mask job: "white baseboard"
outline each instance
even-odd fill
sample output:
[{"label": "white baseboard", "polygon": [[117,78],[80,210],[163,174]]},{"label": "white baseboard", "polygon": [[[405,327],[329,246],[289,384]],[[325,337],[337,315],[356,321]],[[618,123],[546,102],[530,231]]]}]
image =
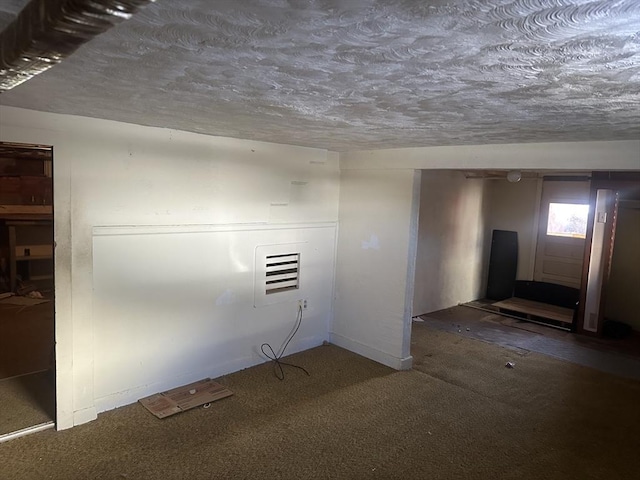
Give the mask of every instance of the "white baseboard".
[{"label": "white baseboard", "polygon": [[[215,379],[250,367],[270,361],[259,354],[259,348],[256,344],[254,355],[230,360],[223,364],[217,364],[182,375],[169,375],[161,382],[154,382],[140,386],[137,386],[122,392],[118,392],[95,399],[95,411],[100,413],[131,404],[135,403],[140,399],[151,395],[207,378]],[[301,352],[322,345],[325,336],[313,336],[299,339],[287,348],[286,355]]]},{"label": "white baseboard", "polygon": [[397,370],[411,370],[413,358],[410,356],[403,358],[396,357],[364,344],[358,342],[335,333],[330,334],[331,343],[346,349],[370,359]]},{"label": "white baseboard", "polygon": [[81,410],[75,411],[73,414],[73,425],[75,426],[90,422],[97,419],[97,412],[95,406],[91,407]]}]

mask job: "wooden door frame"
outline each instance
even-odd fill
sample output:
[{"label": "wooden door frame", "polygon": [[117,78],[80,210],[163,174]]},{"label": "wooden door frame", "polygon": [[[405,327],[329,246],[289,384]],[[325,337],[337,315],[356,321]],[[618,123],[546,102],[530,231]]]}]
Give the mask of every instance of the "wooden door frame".
[{"label": "wooden door frame", "polygon": [[[56,324],[57,320],[56,303],[57,290],[56,285],[56,252],[55,231],[56,227],[55,216],[55,204],[54,157],[54,145],[17,142],[0,141],[0,150],[4,153],[13,150],[28,150],[34,152],[46,151],[48,154],[43,155],[44,166],[44,173],[49,178],[51,190],[51,197],[50,212],[46,213],[37,207],[18,205],[14,212],[5,214],[4,218],[10,220],[38,221],[47,220],[51,222],[52,232],[51,240],[52,244],[53,284],[53,296],[52,301],[54,338],[53,342],[50,368],[52,369],[54,384],[53,424],[57,429],[59,416],[58,405],[58,384],[57,354],[58,338]],[[50,427],[46,423],[29,429],[27,433],[34,433]],[[12,248],[9,254],[15,256],[15,252]]]},{"label": "wooden door frame", "polygon": [[[590,203],[591,194],[590,185],[590,177],[583,175],[563,175],[561,176],[543,176],[540,183],[540,190],[538,198],[536,226],[535,233],[535,247],[533,255],[533,269],[531,273],[532,280],[537,281],[546,281],[539,278],[544,274],[539,270],[542,270],[542,264],[544,255],[543,251],[548,240],[543,240],[546,235],[548,220],[550,203]],[[551,184],[558,182],[575,185],[580,183],[584,183],[587,191],[586,198],[582,197],[580,202],[576,202],[578,196],[572,196],[575,192],[569,195],[565,193],[567,189],[562,189],[563,193],[545,199],[545,182],[548,182],[551,188]],[[578,286],[570,285],[575,288],[581,288],[581,278]],[[557,283],[557,281],[549,280],[545,280],[551,283]],[[576,265],[581,265],[577,260]]]},{"label": "wooden door frame", "polygon": [[605,225],[603,252],[606,252],[604,271],[604,276],[600,290],[599,311],[601,312],[605,305],[610,270],[615,238],[615,234],[617,203],[621,195],[629,195],[640,198],[640,171],[622,172],[598,171],[592,173],[589,202],[590,206],[587,226],[580,293],[580,299],[578,307],[576,331],[582,334],[592,336],[602,336],[603,324],[603,314],[599,315],[596,333],[584,329],[585,305],[587,295],[588,279],[594,228],[596,199],[598,190],[613,190],[616,201],[607,206],[607,217],[613,219]]}]

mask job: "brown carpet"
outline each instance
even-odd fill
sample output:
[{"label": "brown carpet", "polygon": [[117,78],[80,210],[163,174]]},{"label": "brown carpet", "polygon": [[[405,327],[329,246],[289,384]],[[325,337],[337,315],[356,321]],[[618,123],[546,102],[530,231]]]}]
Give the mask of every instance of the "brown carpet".
[{"label": "brown carpet", "polygon": [[640,332],[634,332],[627,337],[618,339],[603,337],[593,337],[585,335],[580,335],[548,326],[481,311],[474,308],[470,308],[465,305],[482,306],[486,307],[485,301],[471,301],[462,306],[457,306],[426,314],[420,317],[431,318],[445,322],[455,322],[464,326],[471,326],[481,324],[488,326],[503,327],[541,335],[547,338],[553,339],[596,350],[629,356],[640,357]]},{"label": "brown carpet", "polygon": [[32,374],[0,380],[0,435],[12,432],[53,420],[54,416],[55,395],[54,384],[51,371]]},{"label": "brown carpet", "polygon": [[[417,369],[399,373],[334,346],[320,347],[289,358],[308,369],[312,377],[290,368],[283,383],[273,377],[270,364],[260,366],[218,379],[236,394],[212,405],[158,420],[138,404],[101,414],[97,421],[62,432],[48,431],[0,444],[2,475],[14,479],[365,479],[632,479],[640,469],[640,383],[533,354],[522,356],[496,346],[444,332],[414,326],[413,349]],[[514,370],[503,367],[508,359],[516,363]]]}]

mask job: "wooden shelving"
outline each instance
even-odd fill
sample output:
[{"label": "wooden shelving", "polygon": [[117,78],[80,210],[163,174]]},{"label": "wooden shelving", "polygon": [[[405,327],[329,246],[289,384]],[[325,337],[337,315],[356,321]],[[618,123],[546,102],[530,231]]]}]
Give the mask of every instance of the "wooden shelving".
[{"label": "wooden shelving", "polygon": [[0,143],[0,289],[16,292],[19,285],[19,279],[26,283],[21,290],[26,291],[33,288],[44,290],[53,289],[53,210],[52,151],[50,147],[38,145],[23,145],[4,142]]},{"label": "wooden shelving", "polygon": [[[51,220],[25,220],[21,221],[11,220],[6,222],[8,235],[9,257],[10,289],[15,292],[19,274],[24,281],[39,282],[45,282],[53,279],[53,226]],[[31,250],[38,251],[37,255],[30,255]]]}]

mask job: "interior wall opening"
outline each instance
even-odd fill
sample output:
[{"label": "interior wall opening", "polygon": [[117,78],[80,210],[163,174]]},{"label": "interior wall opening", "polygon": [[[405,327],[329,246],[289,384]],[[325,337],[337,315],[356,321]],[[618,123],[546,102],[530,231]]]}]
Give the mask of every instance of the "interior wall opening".
[{"label": "interior wall opening", "polygon": [[[502,315],[505,323],[535,328],[540,324],[571,332],[579,330],[581,292],[585,271],[586,225],[592,221],[591,172],[575,171],[522,171],[497,170],[493,171],[423,170],[422,177],[413,315],[417,317],[443,311],[459,305],[465,305]],[[633,220],[639,210],[634,196],[627,193],[624,212],[617,217],[628,217],[618,246],[614,248],[611,280],[604,288],[614,292],[602,296],[617,299],[604,307],[618,316],[629,317],[626,305],[633,301],[620,284],[630,285],[629,276],[634,274],[621,265],[637,263],[630,240],[639,226]],[[637,332],[637,327],[631,320],[632,328]]]},{"label": "interior wall opening", "polygon": [[53,149],[49,146],[0,142],[0,396],[3,408],[0,412],[0,442],[31,431],[53,427],[55,418],[55,353],[53,197]]}]

